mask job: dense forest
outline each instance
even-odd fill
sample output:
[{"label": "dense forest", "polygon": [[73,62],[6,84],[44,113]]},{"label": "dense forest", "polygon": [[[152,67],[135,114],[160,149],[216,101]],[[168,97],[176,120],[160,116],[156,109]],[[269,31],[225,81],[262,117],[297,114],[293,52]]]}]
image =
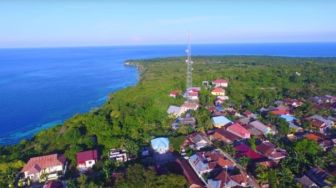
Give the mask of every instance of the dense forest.
[{"label": "dense forest", "polygon": [[[91,179],[80,176],[69,184],[75,187],[90,182],[93,187],[100,186],[112,185],[110,178],[113,170],[125,167],[134,168],[134,172],[115,183],[122,187],[133,187],[136,183],[133,176],[143,176],[138,181],[147,182],[152,182],[152,186],[159,185],[163,187],[172,184],[179,186],[187,184],[182,175],[165,175],[165,181],[160,178],[154,178],[152,169],[145,169],[137,164],[136,160],[122,166],[106,161],[109,149],[123,147],[134,157],[138,155],[141,148],[149,145],[150,140],[157,136],[168,136],[172,143],[172,147],[176,149],[181,141],[181,135],[188,134],[191,130],[185,130],[171,131],[171,124],[172,120],[166,115],[167,107],[172,104],[180,105],[184,101],[183,98],[174,99],[168,96],[170,90],[185,90],[186,66],[183,58],[161,58],[146,60],[133,60],[127,61],[132,65],[138,67],[140,74],[140,81],[136,86],[130,87],[111,94],[107,102],[100,108],[84,114],[77,114],[63,124],[41,132],[28,140],[23,140],[16,145],[0,147],[0,187],[4,187],[14,182],[17,173],[23,165],[30,157],[58,152],[63,153],[71,161],[69,175],[75,168],[75,153],[87,149],[98,148],[103,160],[95,167],[99,175]],[[230,97],[229,103],[239,109],[247,109],[254,111],[269,104],[275,100],[286,97],[301,98],[324,94],[336,95],[336,58],[300,58],[278,57],[244,56],[227,56],[223,57],[195,57],[193,68],[193,85],[202,86],[202,81],[220,78],[228,79],[230,83],[226,94]],[[210,116],[205,109],[201,109],[194,114],[198,121],[197,130],[208,130],[211,126]],[[201,93],[200,102],[206,104],[212,101],[206,97],[206,93]],[[308,153],[306,155],[313,158],[316,152]],[[298,150],[302,150],[301,146],[296,146]],[[309,143],[304,143],[309,147]]]}]

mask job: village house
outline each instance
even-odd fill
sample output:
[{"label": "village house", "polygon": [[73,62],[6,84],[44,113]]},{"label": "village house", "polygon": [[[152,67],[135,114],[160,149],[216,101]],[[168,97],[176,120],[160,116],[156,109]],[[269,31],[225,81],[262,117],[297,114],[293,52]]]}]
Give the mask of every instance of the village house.
[{"label": "village house", "polygon": [[189,188],[205,188],[205,183],[200,179],[196,173],[192,168],[188,162],[187,160],[183,159],[177,159],[177,161],[175,161],[179,164],[182,169],[183,174],[187,181],[189,185]]},{"label": "village house", "polygon": [[265,135],[270,134],[274,134],[274,133],[271,128],[265,125],[261,122],[257,120],[250,122],[249,125],[257,129],[263,133]]},{"label": "village house", "polygon": [[198,98],[199,94],[198,92],[189,92],[188,95],[188,99],[191,100],[199,100],[199,96]]},{"label": "village house", "polygon": [[317,184],[311,180],[308,176],[304,175],[300,178],[296,178],[296,181],[301,184],[303,188],[319,188],[319,186],[317,186]]},{"label": "village house", "polygon": [[287,98],[283,100],[283,103],[288,106],[296,108],[302,106],[303,104],[304,103],[300,100],[296,99],[293,99]]},{"label": "village house", "polygon": [[336,108],[335,104],[336,106],[336,96],[333,96],[327,95],[325,96],[316,96],[311,99],[311,100],[314,104],[315,107],[322,109],[322,108],[327,109],[334,109]]},{"label": "village house", "polygon": [[318,130],[319,130],[320,133],[325,134],[327,133],[328,129],[329,129],[335,126],[334,121],[331,120],[323,117],[319,115],[314,115],[307,118],[306,118],[311,125]]},{"label": "village house", "polygon": [[216,87],[218,88],[214,88],[211,92],[212,95],[217,96],[225,96],[225,90],[222,88]]},{"label": "village house", "polygon": [[186,117],[180,117],[175,120],[172,124],[172,129],[175,130],[179,128],[181,124],[182,125],[188,125],[192,127],[193,128],[195,128],[196,124],[196,119],[193,117],[192,117],[190,113],[188,113],[184,116]]},{"label": "village house", "polygon": [[189,100],[198,100],[199,93],[201,89],[200,87],[190,87],[192,88],[188,88],[185,93],[184,96],[186,98]]},{"label": "village house", "polygon": [[318,167],[314,167],[316,168],[311,168],[306,174],[306,176],[320,187],[332,187],[336,182],[332,182],[327,179],[329,179],[331,175],[329,174],[324,170]]},{"label": "village house", "polygon": [[189,162],[190,164],[198,175],[202,175],[211,171],[216,168],[231,168],[235,166],[235,164],[230,160],[223,156],[220,152],[221,151],[213,150],[211,151],[201,152],[197,152],[189,158]]},{"label": "village house", "polygon": [[190,117],[185,117],[180,119],[180,123],[183,125],[189,125],[194,128],[196,125],[196,119],[194,117],[188,116]]},{"label": "village house", "polygon": [[247,145],[243,143],[242,143],[240,144],[239,144],[235,146],[234,147],[236,151],[237,152],[236,157],[243,157],[243,156],[247,157],[252,160],[257,160],[262,159],[265,157],[261,155],[254,151]]},{"label": "village house", "polygon": [[319,142],[323,140],[323,136],[319,134],[315,133],[308,133],[304,135],[304,138],[312,141]]},{"label": "village house", "polygon": [[66,160],[64,156],[60,154],[50,154],[52,155],[48,155],[30,158],[21,171],[22,172],[25,179],[28,179],[34,182],[40,181],[53,180],[57,179],[65,173],[66,169],[66,164],[67,164]]},{"label": "village house", "polygon": [[243,114],[246,118],[250,119],[251,118],[256,119],[257,117],[257,115],[248,110],[247,110],[243,112]]},{"label": "village house", "polygon": [[111,149],[109,153],[109,159],[112,160],[120,162],[127,162],[129,160],[126,150],[122,149]]},{"label": "village house", "polygon": [[261,154],[269,159],[277,162],[286,157],[287,153],[285,150],[280,149],[276,148],[276,146],[270,142],[268,141],[264,141],[256,147],[256,150]]},{"label": "village house", "polygon": [[197,110],[199,107],[199,106],[198,102],[192,101],[186,101],[180,108],[180,113],[179,113],[180,115],[184,113],[192,110],[193,111]]},{"label": "village house", "polygon": [[312,127],[320,133],[323,134],[327,133],[328,128],[325,122],[322,121],[318,119],[313,119],[313,118],[311,119],[307,119],[307,120]]},{"label": "village house", "polygon": [[200,149],[211,145],[211,143],[206,134],[205,133],[197,132],[195,133],[193,133],[187,136],[182,146],[184,148],[189,147],[193,149],[200,150]]},{"label": "village house", "polygon": [[180,116],[180,111],[181,111],[180,107],[172,105],[171,104],[168,108],[167,112],[170,117],[176,117]]},{"label": "village house", "polygon": [[223,79],[217,79],[213,81],[212,80],[212,84],[215,86],[213,87],[228,87],[228,81]]},{"label": "village house", "polygon": [[245,173],[231,174],[227,171],[225,170],[223,170],[213,178],[209,179],[208,182],[208,188],[224,188],[243,187],[248,187],[248,175]]},{"label": "village house", "polygon": [[219,128],[220,128],[233,122],[227,118],[223,116],[218,116],[216,117],[212,117],[212,122],[214,127]]},{"label": "village house", "polygon": [[292,115],[288,114],[284,115],[280,115],[280,118],[284,119],[288,124],[291,129],[295,130],[295,132],[302,132],[303,130],[303,128],[299,126],[298,125],[296,117]]},{"label": "village house", "polygon": [[234,123],[230,125],[225,129],[228,131],[233,134],[235,134],[235,135],[240,137],[241,138],[246,139],[250,138],[250,132],[243,127],[243,126],[238,123]]},{"label": "village house", "polygon": [[83,172],[88,170],[92,168],[96,163],[99,157],[98,154],[97,150],[93,149],[95,150],[91,150],[79,152],[76,154],[77,168],[80,172]]},{"label": "village house", "polygon": [[285,115],[290,114],[290,112],[289,107],[281,105],[277,107],[276,108],[271,110],[271,114],[276,115]]},{"label": "village house", "polygon": [[169,95],[171,97],[175,98],[179,95],[179,91],[175,90],[173,91],[171,91]]},{"label": "village house", "polygon": [[251,118],[245,117],[241,117],[243,118],[239,118],[239,119],[235,121],[238,123],[244,126],[248,125],[251,120]]},{"label": "village house", "polygon": [[259,138],[263,138],[264,136],[263,132],[253,126],[252,126],[249,124],[245,125],[244,124],[244,128],[251,134],[249,135]]},{"label": "village house", "polygon": [[213,140],[215,140],[223,142],[227,144],[231,144],[241,139],[242,138],[228,131],[223,128],[219,128],[215,130],[215,132],[209,137]]},{"label": "village house", "polygon": [[325,136],[321,134],[315,133],[308,133],[304,135],[304,139],[305,138],[309,140],[314,141],[319,144],[320,147],[325,151],[329,150],[330,149],[335,145],[333,141],[331,140],[333,139],[329,139],[325,138]]}]

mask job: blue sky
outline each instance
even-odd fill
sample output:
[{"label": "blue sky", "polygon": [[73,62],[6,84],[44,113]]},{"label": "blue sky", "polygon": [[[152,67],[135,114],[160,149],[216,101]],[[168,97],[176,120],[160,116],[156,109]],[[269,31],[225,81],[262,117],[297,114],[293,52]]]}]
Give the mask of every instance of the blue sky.
[{"label": "blue sky", "polygon": [[279,42],[336,42],[336,1],[315,1],[303,0],[291,1],[287,0],[277,1],[266,1],[258,0],[250,1],[188,0],[162,2],[158,1],[110,1],[104,0],[100,1],[78,0],[69,1],[35,0],[0,0],[0,47],[86,46],[129,45],[174,44],[183,44],[187,42],[187,33],[191,33],[192,43],[256,43]]}]

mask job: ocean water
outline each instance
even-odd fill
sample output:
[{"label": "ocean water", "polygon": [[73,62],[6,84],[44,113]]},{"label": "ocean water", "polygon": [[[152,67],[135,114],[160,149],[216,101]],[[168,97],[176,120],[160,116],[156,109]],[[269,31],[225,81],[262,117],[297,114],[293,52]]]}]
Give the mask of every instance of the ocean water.
[{"label": "ocean water", "polygon": [[[169,46],[139,46],[127,47],[123,46],[105,47],[65,48],[43,48],[21,49],[0,49],[0,144],[9,144],[16,143],[22,139],[30,137],[39,131],[61,123],[75,114],[86,112],[93,108],[98,107],[105,102],[109,93],[136,84],[138,80],[138,74],[136,68],[124,66],[124,61],[128,59],[138,59],[175,56],[184,56],[185,45],[171,45]],[[192,51],[194,55],[260,55],[314,57],[336,57],[336,43],[306,43],[304,44],[236,44],[214,45],[193,45]]]}]

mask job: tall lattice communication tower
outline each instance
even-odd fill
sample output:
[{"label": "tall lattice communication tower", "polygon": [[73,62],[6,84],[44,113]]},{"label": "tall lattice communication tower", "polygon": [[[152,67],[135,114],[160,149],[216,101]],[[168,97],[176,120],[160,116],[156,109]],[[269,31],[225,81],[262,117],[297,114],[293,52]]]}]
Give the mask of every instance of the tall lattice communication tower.
[{"label": "tall lattice communication tower", "polygon": [[186,85],[186,89],[192,88],[192,72],[193,68],[192,67],[193,61],[191,59],[191,50],[190,37],[188,43],[188,48],[186,50],[187,57],[186,61],[187,67],[187,72]]}]

